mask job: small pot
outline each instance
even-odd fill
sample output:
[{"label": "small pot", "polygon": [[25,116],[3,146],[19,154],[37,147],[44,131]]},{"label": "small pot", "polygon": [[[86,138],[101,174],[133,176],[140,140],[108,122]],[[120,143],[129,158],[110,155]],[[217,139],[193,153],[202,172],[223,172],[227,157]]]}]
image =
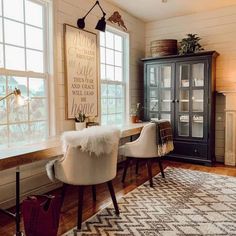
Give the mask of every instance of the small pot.
[{"label": "small pot", "polygon": [[86,128],[86,122],[75,122],[75,128],[77,131],[82,130],[85,128]]},{"label": "small pot", "polygon": [[130,118],[132,123],[137,123],[139,120],[138,116],[136,115],[131,115]]}]

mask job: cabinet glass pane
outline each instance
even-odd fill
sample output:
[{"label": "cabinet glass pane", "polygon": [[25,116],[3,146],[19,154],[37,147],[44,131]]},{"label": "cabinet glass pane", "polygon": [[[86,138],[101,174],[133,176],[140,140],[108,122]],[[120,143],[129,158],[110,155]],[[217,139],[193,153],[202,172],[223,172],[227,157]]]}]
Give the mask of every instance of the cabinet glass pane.
[{"label": "cabinet glass pane", "polygon": [[166,114],[162,113],[161,115],[161,119],[162,119],[166,120],[171,121],[171,115],[170,114]]},{"label": "cabinet glass pane", "polygon": [[181,136],[189,136],[189,115],[181,115],[179,116],[178,125],[178,135]]},{"label": "cabinet glass pane", "polygon": [[150,96],[149,94],[150,98],[157,98],[158,96],[158,92],[156,88],[150,88]]},{"label": "cabinet glass pane", "polygon": [[189,87],[189,74],[190,68],[189,70],[189,65],[180,65],[180,72],[179,70],[180,76],[179,74],[180,82],[179,80],[180,84],[180,87]]},{"label": "cabinet glass pane", "polygon": [[156,99],[151,99],[150,102],[150,112],[153,111],[158,111],[158,100]]},{"label": "cabinet glass pane", "polygon": [[151,120],[159,120],[158,117],[158,113],[149,113],[150,119]]},{"label": "cabinet glass pane", "polygon": [[203,138],[203,116],[195,115],[194,115],[192,119],[192,137],[201,138]]},{"label": "cabinet glass pane", "polygon": [[189,110],[189,91],[187,90],[180,90],[180,94],[179,105],[179,111],[182,112],[188,112]]},{"label": "cabinet glass pane", "polygon": [[171,86],[171,66],[162,66],[161,69],[161,83],[162,87],[166,88],[170,88]]},{"label": "cabinet glass pane", "polygon": [[161,110],[164,111],[171,111],[171,90],[162,90],[161,103]]},{"label": "cabinet glass pane", "polygon": [[192,103],[193,111],[196,112],[203,112],[204,96],[204,90],[193,90]]},{"label": "cabinet glass pane", "polygon": [[193,86],[198,87],[204,86],[204,63],[200,63],[196,64],[193,64],[192,67],[192,72]]},{"label": "cabinet glass pane", "polygon": [[150,86],[157,86],[158,76],[158,72],[157,74],[156,68],[153,67],[149,69],[150,82]]}]

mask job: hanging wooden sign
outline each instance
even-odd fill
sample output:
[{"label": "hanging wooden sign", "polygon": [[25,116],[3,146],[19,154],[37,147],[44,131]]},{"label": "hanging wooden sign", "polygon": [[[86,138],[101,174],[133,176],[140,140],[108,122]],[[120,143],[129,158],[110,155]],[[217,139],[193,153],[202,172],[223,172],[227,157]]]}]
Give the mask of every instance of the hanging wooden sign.
[{"label": "hanging wooden sign", "polygon": [[73,26],[68,25],[64,23],[64,43],[65,61],[66,97],[66,119],[74,119],[76,115],[80,112],[85,113],[86,116],[98,116],[98,96],[97,65],[97,38],[96,34],[83,30],[81,30]]}]

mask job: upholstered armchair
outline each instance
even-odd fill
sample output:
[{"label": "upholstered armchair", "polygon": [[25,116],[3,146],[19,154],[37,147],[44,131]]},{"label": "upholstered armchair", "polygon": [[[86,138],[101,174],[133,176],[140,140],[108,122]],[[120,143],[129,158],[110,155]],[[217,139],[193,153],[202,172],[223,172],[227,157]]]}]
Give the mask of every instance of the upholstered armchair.
[{"label": "upholstered armchair", "polygon": [[[117,161],[118,147],[120,135],[120,131],[116,129],[110,129],[99,127],[94,127],[79,131],[75,131],[67,132],[65,136],[63,137],[64,141],[65,153],[63,158],[53,163],[55,179],[56,179],[64,183],[63,196],[65,196],[66,185],[75,185],[79,186],[78,199],[78,214],[77,229],[80,230],[82,222],[83,195],[85,186],[93,186],[103,183],[107,183],[112,199],[116,214],[119,214],[118,206],[113,188],[112,181],[115,177],[117,172]],[[95,193],[95,188],[93,187],[93,198],[96,199]]]},{"label": "upholstered armchair", "polygon": [[165,178],[164,171],[162,165],[162,158],[163,157],[159,156],[158,149],[156,141],[157,139],[156,124],[152,123],[148,123],[148,124],[144,126],[140,134],[139,138],[132,142],[129,142],[125,144],[119,148],[119,155],[122,155],[126,157],[125,165],[122,180],[122,182],[126,182],[125,181],[127,170],[130,164],[131,159],[137,159],[136,174],[138,171],[138,161],[141,160],[145,160],[147,163],[148,174],[150,183],[150,186],[153,187],[152,174],[152,161],[153,159],[157,159],[159,164],[160,170],[163,178]]}]

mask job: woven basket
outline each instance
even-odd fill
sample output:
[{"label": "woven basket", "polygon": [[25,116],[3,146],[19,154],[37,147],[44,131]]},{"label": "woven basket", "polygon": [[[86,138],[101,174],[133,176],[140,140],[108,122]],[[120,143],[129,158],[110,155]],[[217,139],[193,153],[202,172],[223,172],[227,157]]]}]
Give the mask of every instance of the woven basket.
[{"label": "woven basket", "polygon": [[165,39],[161,40],[156,40],[151,42],[151,56],[154,57],[162,56],[175,55],[177,54],[177,40],[173,39]]}]

